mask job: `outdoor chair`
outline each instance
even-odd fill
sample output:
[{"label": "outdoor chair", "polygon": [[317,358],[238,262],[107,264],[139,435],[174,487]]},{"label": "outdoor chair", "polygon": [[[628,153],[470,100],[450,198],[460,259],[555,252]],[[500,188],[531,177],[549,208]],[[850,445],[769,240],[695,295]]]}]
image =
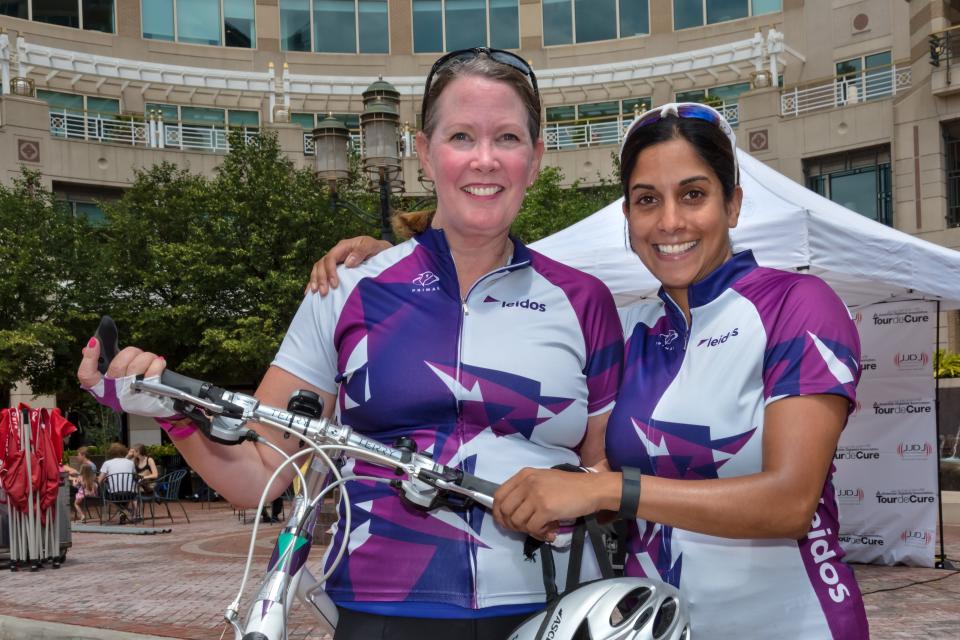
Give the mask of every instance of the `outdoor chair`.
[{"label": "outdoor chair", "polygon": [[84,522],[92,522],[93,518],[92,514],[95,510],[97,520],[102,521],[102,516],[101,505],[102,497],[98,488],[96,493],[85,494],[78,505],[83,517]]},{"label": "outdoor chair", "polygon": [[166,474],[160,477],[155,481],[152,495],[147,497],[147,503],[150,507],[152,523],[155,523],[155,504],[163,505],[172,524],[173,520],[171,512],[169,508],[169,504],[175,502],[180,506],[187,522],[191,522],[179,495],[181,483],[187,474],[187,469],[177,469]]},{"label": "outdoor chair", "polygon": [[140,478],[138,474],[125,472],[111,474],[106,477],[100,486],[101,502],[101,523],[111,521],[115,516],[122,525],[124,520],[133,521],[137,520],[142,514],[142,496],[140,486]]}]

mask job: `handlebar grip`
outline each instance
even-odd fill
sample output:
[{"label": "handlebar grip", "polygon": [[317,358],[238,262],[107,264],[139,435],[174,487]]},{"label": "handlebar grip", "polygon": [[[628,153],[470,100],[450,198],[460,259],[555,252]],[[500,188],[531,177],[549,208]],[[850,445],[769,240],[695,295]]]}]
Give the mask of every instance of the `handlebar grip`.
[{"label": "handlebar grip", "polygon": [[464,472],[462,479],[458,484],[463,488],[481,493],[488,496],[492,499],[494,494],[500,485],[477,477]]},{"label": "handlebar grip", "polygon": [[160,382],[166,385],[177,389],[196,397],[206,397],[204,386],[209,388],[209,383],[195,379],[182,375],[170,370],[165,369],[161,375]]},{"label": "handlebar grip", "polygon": [[95,335],[100,345],[100,353],[97,366],[98,370],[101,374],[106,375],[109,364],[117,354],[119,350],[118,343],[118,330],[114,321],[109,315],[103,315]]}]

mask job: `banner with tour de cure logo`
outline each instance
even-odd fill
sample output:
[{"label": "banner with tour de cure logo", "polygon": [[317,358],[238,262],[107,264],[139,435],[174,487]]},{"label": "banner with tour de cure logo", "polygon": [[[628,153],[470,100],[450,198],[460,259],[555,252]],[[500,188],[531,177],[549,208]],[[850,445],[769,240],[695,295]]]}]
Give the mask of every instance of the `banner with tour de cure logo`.
[{"label": "banner with tour de cure logo", "polygon": [[933,355],[937,317],[935,303],[923,301],[875,304],[852,311],[862,340],[861,377],[857,391],[857,404],[841,437],[835,457],[836,472],[834,482],[840,516],[840,539],[848,561],[887,564],[901,563],[927,567],[933,567],[938,510],[937,449]]}]

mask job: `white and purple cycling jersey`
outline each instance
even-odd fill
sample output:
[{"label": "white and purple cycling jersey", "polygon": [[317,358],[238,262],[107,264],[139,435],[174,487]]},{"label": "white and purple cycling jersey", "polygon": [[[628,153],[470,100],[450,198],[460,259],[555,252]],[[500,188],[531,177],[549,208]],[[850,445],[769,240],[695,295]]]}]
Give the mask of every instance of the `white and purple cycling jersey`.
[{"label": "white and purple cycling jersey", "polygon": [[[322,389],[338,394],[338,418],[358,431],[391,445],[399,436],[409,436],[438,462],[455,467],[500,484],[524,466],[542,467],[579,462],[575,450],[583,440],[588,416],[611,410],[621,374],[623,337],[612,297],[599,280],[546,258],[515,241],[512,262],[480,279],[462,301],[455,267],[442,231],[430,229],[415,238],[375,256],[359,268],[339,271],[340,285],[327,296],[308,295],[296,315],[273,364]],[[459,512],[443,508],[426,513],[404,503],[393,489],[381,483],[353,482],[349,488],[353,511],[348,553],[325,588],[338,605],[381,614],[429,617],[476,617],[533,611],[545,600],[540,563],[523,560],[523,535],[499,529],[488,512],[478,507]],[[385,476],[390,473],[365,463],[349,461],[344,473]],[[555,553],[559,580],[565,577],[567,553]],[[596,575],[595,559],[586,552],[585,575]],[[331,547],[338,545],[345,531],[339,529]]]},{"label": "white and purple cycling jersey", "polygon": [[[633,466],[650,475],[691,480],[745,476],[761,471],[765,405],[788,396],[836,393],[854,402],[859,370],[859,338],[845,306],[823,281],[811,276],[758,267],[751,253],[742,251],[688,290],[691,319],[689,328],[679,307],[661,289],[659,304],[638,305],[624,312],[626,346],[621,394],[607,426],[607,455],[612,467]],[[632,524],[626,568],[628,575],[659,577],[680,588],[690,603],[693,635],[716,639],[755,637],[862,639],[869,637],[863,603],[851,569],[842,560],[831,468],[809,533],[804,539],[724,539],[639,520]]]}]

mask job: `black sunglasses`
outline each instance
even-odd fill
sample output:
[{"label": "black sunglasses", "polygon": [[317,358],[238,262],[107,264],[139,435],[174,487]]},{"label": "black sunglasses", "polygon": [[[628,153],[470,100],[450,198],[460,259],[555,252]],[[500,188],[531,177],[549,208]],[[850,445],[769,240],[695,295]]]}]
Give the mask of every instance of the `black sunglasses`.
[{"label": "black sunglasses", "polygon": [[421,111],[421,119],[425,123],[429,96],[433,78],[437,72],[448,64],[455,61],[464,62],[485,55],[495,62],[515,68],[526,76],[530,81],[536,95],[539,96],[539,92],[536,77],[531,67],[523,58],[509,51],[485,47],[476,47],[451,52],[439,58],[433,65],[427,77],[424,89]]}]

